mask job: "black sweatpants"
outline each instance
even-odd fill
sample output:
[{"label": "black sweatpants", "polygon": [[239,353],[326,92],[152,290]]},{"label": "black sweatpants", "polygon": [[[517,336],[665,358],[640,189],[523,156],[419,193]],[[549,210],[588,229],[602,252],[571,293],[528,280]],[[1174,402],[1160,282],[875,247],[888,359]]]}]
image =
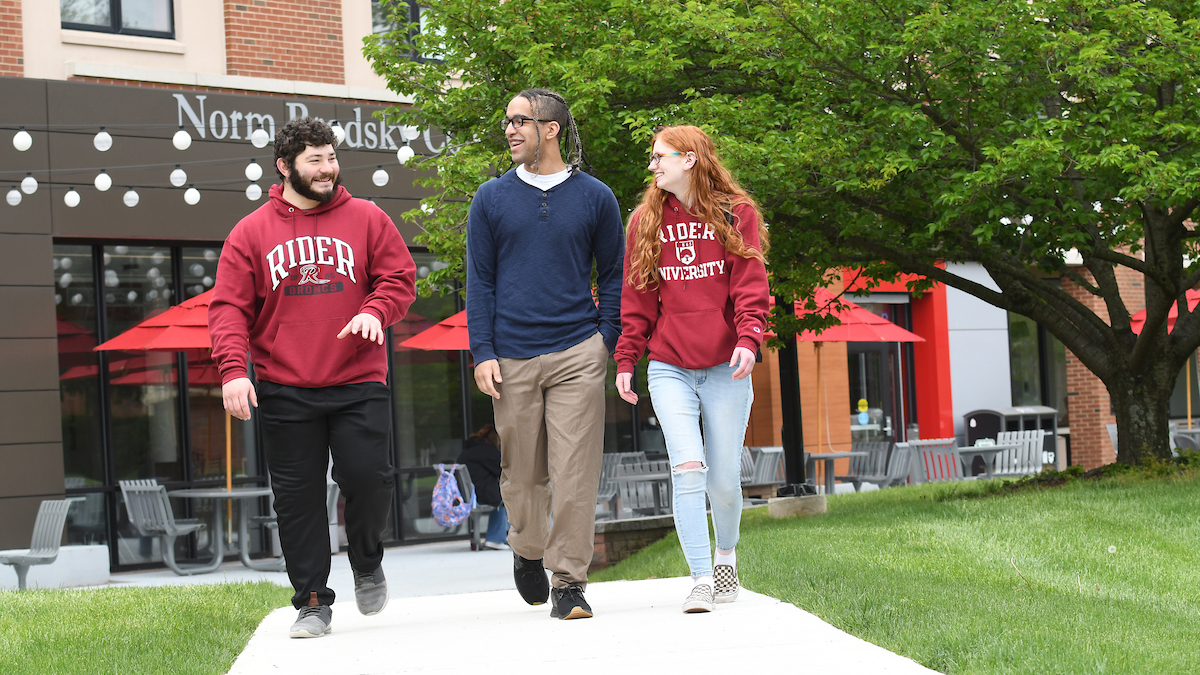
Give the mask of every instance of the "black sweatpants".
[{"label": "black sweatpants", "polygon": [[333,477],[345,499],[345,518],[349,561],[353,569],[369,573],[378,567],[383,557],[382,541],[390,512],[395,476],[390,460],[391,412],[387,385],[378,382],[319,388],[297,388],[260,380],[257,390],[263,443],[273,488],[280,540],[290,580],[294,588],[293,605],[298,608],[308,604],[310,593],[316,591],[319,603],[332,606],[336,595],[328,586],[331,553],[326,502],[326,473],[331,453],[333,460]]}]

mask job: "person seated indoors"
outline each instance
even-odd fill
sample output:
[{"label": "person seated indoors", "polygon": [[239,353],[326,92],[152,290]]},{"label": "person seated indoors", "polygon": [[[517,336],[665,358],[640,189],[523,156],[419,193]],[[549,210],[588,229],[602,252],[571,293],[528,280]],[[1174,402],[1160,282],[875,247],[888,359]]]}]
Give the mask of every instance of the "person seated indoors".
[{"label": "person seated indoors", "polygon": [[505,550],[510,548],[507,542],[508,526],[507,512],[502,500],[500,488],[501,465],[500,438],[494,426],[488,423],[465,440],[463,449],[457,460],[457,463],[466,465],[475,489],[478,503],[493,506],[494,510],[488,514],[488,527],[483,545],[486,549]]}]

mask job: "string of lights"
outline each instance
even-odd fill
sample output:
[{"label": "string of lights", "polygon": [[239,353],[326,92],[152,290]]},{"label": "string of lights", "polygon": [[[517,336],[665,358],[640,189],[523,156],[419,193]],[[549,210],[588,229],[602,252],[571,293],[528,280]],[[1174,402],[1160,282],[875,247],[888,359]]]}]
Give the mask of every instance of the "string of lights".
[{"label": "string of lights", "polygon": [[[43,169],[25,172],[25,176],[6,193],[6,201],[9,206],[19,206],[26,195],[33,195],[43,183],[49,189],[67,187],[62,199],[65,205],[73,209],[83,201],[77,187],[84,187],[86,180],[61,180],[65,177],[97,172],[92,180],[92,185],[98,192],[106,192],[115,185],[109,170],[116,172],[172,167],[172,162],[147,164]],[[190,168],[226,165],[249,160],[244,169],[245,178],[251,182],[243,191],[247,199],[257,202],[264,192],[257,182],[264,174],[256,156],[238,158],[225,158],[176,163],[167,178],[172,188],[184,188],[184,202],[195,206],[202,197],[197,185],[213,191],[234,192],[219,187],[241,182],[241,179],[221,179],[189,182],[184,163]],[[57,127],[60,133],[68,129],[83,130],[93,128],[79,125],[17,125],[12,140],[13,147],[21,153],[33,148],[33,137],[26,127],[39,131]],[[406,166],[416,154],[409,144],[421,135],[417,127],[404,126],[399,128],[404,144],[397,150],[397,161]],[[123,183],[126,190],[122,198],[124,204],[132,209],[140,202],[139,190],[171,189],[157,183]],[[108,152],[114,145],[113,135],[102,125],[93,138],[93,145],[98,152]],[[171,142],[177,150],[185,151],[192,145],[192,136],[180,124]],[[272,141],[260,121],[249,139],[254,148],[263,148]],[[380,163],[372,174],[372,182],[379,187],[387,186],[391,176]],[[334,119],[332,126],[337,147],[345,140],[345,129]],[[170,128],[171,125],[111,125],[115,127],[150,129]],[[0,171],[0,183],[9,175],[20,175],[21,169]],[[369,169],[364,166],[348,169],[346,174]],[[385,196],[366,196],[372,199],[405,199]],[[42,183],[34,176],[35,172],[44,176]],[[0,129],[12,129],[13,125],[0,125]],[[368,149],[357,152],[379,152]]]}]

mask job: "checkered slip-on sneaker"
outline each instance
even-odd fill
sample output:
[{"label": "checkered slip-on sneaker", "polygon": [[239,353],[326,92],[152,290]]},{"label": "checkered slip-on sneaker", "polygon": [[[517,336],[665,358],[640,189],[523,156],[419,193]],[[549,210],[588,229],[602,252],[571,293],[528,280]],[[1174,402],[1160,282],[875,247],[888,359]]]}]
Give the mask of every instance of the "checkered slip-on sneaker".
[{"label": "checkered slip-on sneaker", "polygon": [[727,603],[735,601],[738,596],[740,588],[737,572],[735,567],[731,565],[716,565],[714,569],[715,599],[715,603]]},{"label": "checkered slip-on sneaker", "polygon": [[698,613],[711,612],[714,608],[714,592],[712,586],[705,584],[697,584],[692,590],[688,597],[683,604],[683,613]]}]

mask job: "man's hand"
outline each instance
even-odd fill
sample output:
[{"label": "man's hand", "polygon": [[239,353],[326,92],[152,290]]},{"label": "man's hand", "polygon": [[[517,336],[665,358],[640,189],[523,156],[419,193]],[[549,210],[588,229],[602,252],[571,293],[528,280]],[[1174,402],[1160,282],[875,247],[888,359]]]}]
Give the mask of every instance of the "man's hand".
[{"label": "man's hand", "polygon": [[222,389],[224,409],[232,416],[242,420],[250,420],[251,416],[250,406],[258,407],[256,392],[249,378],[244,377],[231,380],[223,385]]},{"label": "man's hand", "polygon": [[500,399],[500,394],[494,384],[503,383],[497,359],[491,359],[483,362],[475,364],[474,375],[476,383],[480,391],[496,399]]},{"label": "man's hand", "polygon": [[616,387],[621,398],[632,405],[636,405],[639,399],[638,395],[632,391],[631,387],[632,373],[618,373],[616,376]]},{"label": "man's hand", "polygon": [[730,361],[729,366],[736,369],[732,377],[733,380],[739,380],[749,376],[755,364],[756,355],[746,348],[738,347],[734,351]]},{"label": "man's hand", "polygon": [[350,334],[361,334],[363,339],[370,340],[380,345],[384,345],[385,337],[384,330],[379,319],[370,313],[365,312],[355,315],[336,337],[340,340]]}]

